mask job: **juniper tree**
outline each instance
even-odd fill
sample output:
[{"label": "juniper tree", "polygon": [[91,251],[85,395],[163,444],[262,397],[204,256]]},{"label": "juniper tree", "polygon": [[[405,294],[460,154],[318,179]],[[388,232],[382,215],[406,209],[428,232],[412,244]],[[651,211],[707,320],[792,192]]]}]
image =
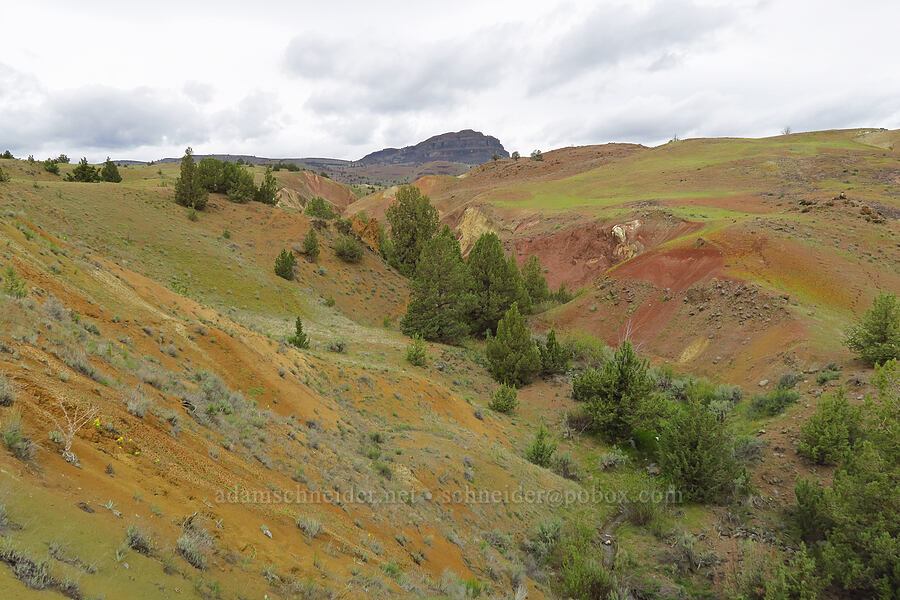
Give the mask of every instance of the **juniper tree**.
[{"label": "juniper tree", "polygon": [[320,251],[318,243],[318,237],[315,228],[311,227],[308,232],[303,241],[302,248],[304,253],[309,259],[314,260],[319,255]]},{"label": "juniper tree", "polygon": [[308,335],[304,332],[301,319],[298,315],[295,322],[295,332],[287,338],[288,343],[298,348],[303,349],[309,348],[309,340]]},{"label": "juniper tree", "polygon": [[529,383],[540,370],[541,366],[539,352],[526,326],[524,318],[519,311],[518,304],[514,302],[498,324],[496,336],[488,338],[486,352],[490,373],[497,381],[518,387]]},{"label": "juniper tree", "polygon": [[425,245],[438,231],[438,212],[430,203],[428,196],[422,194],[418,188],[405,185],[398,190],[395,200],[386,210],[386,216],[391,226],[389,263],[404,275],[410,278],[415,273],[418,259]]},{"label": "juniper tree", "polygon": [[625,341],[616,350],[611,360],[606,361],[600,369],[589,369],[573,381],[573,398],[577,401],[586,402],[588,412],[592,418],[594,428],[610,441],[617,442],[627,440],[632,436],[634,428],[646,413],[646,404],[652,402],[653,383],[648,375],[649,362],[639,357],[629,341]]},{"label": "juniper tree", "polygon": [[272,168],[267,166],[264,175],[263,181],[257,189],[255,199],[259,202],[270,205],[277,204],[276,195],[278,190],[276,180],[272,172]]},{"label": "juniper tree", "polygon": [[518,302],[521,310],[528,312],[530,302],[519,272],[513,260],[505,256],[498,236],[493,232],[482,234],[475,243],[467,259],[473,282],[473,290],[478,300],[473,309],[470,319],[473,332],[479,334],[496,329],[498,322],[514,302]]},{"label": "juniper tree", "polygon": [[881,293],[874,299],[872,307],[868,310],[860,321],[850,327],[847,333],[845,342],[848,347],[856,352],[863,361],[871,365],[880,364],[895,358],[900,359],[900,302],[895,294]]},{"label": "juniper tree", "polygon": [[561,345],[556,338],[555,329],[551,328],[547,336],[545,343],[538,346],[541,359],[541,372],[546,375],[552,375],[565,373],[568,370],[570,354],[569,350]]},{"label": "juniper tree", "polygon": [[65,177],[65,180],[71,182],[83,182],[92,183],[100,181],[100,174],[96,168],[88,164],[86,157],[83,157],[70,174]]},{"label": "juniper tree", "polygon": [[292,252],[287,249],[283,249],[280,254],[276,257],[274,269],[276,275],[287,280],[292,280],[294,277],[294,268],[296,264],[296,260]]},{"label": "juniper tree", "polygon": [[100,177],[104,182],[119,183],[123,180],[115,163],[111,161],[108,156],[100,173]]},{"label": "juniper tree", "polygon": [[466,318],[475,300],[471,290],[471,280],[467,266],[461,256],[459,243],[446,225],[441,233],[427,241],[416,264],[416,269],[410,285],[411,296],[407,311],[401,322],[401,331],[410,336],[418,335],[425,339],[454,344],[460,342],[467,334],[469,329]]},{"label": "juniper tree", "polygon": [[179,178],[175,181],[175,199],[178,204],[201,211],[206,205],[208,197],[208,192],[202,185],[201,181],[197,174],[196,164],[193,157],[193,150],[188,146],[181,161]]},{"label": "juniper tree", "polygon": [[535,255],[531,255],[522,268],[521,273],[525,288],[532,302],[536,304],[544,301],[548,299],[550,294],[546,280],[542,273],[542,270],[539,258]]}]

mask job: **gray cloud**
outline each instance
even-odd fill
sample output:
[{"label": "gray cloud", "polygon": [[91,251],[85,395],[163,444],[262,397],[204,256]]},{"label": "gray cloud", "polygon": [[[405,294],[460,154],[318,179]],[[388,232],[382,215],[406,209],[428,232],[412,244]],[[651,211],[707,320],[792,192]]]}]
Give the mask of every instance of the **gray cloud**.
[{"label": "gray cloud", "polygon": [[698,43],[707,35],[728,24],[738,15],[735,11],[721,7],[701,6],[690,0],[675,0],[656,4],[644,9],[623,5],[600,5],[581,22],[573,26],[557,37],[541,62],[529,87],[532,93],[569,81],[601,68],[613,66],[627,59],[648,55],[658,56],[653,66],[663,66],[682,49]]},{"label": "gray cloud", "polygon": [[202,115],[189,104],[169,99],[157,92],[149,89],[120,90],[103,87],[87,87],[49,96],[42,110],[47,116],[44,136],[62,143],[75,144],[91,148],[125,149],[140,146],[200,141],[208,139],[209,127]]},{"label": "gray cloud", "polygon": [[383,44],[376,47],[374,41],[338,43],[307,36],[298,36],[289,43],[285,54],[284,65],[290,74],[316,83],[316,88],[306,103],[307,107],[319,114],[336,114],[352,109],[377,113],[419,112],[451,106],[467,96],[491,88],[504,74],[508,67],[512,48],[506,25],[477,31],[469,35],[425,43]]},{"label": "gray cloud", "polygon": [[211,85],[196,81],[186,81],[182,88],[183,92],[191,99],[201,104],[207,104],[213,99],[214,89]]}]

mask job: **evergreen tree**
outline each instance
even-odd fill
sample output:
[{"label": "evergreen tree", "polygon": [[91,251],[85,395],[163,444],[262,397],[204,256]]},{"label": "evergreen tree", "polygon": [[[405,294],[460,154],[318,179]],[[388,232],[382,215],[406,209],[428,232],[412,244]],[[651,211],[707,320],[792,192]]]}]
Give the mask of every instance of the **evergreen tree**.
[{"label": "evergreen tree", "polygon": [[315,228],[311,227],[304,239],[302,247],[304,253],[310,260],[315,260],[320,251],[318,243],[318,237]]},{"label": "evergreen tree", "polygon": [[871,365],[880,364],[892,359],[900,359],[900,302],[895,294],[881,293],[874,299],[872,307],[866,312],[862,320],[850,327],[847,334],[845,343],[850,349],[854,350],[863,361]]},{"label": "evergreen tree", "polygon": [[223,193],[227,192],[227,188],[225,184],[225,176],[224,163],[217,159],[209,157],[201,159],[197,165],[196,175],[199,180],[201,186],[209,192]]},{"label": "evergreen tree", "polygon": [[197,170],[193,155],[192,149],[188,147],[181,161],[179,178],[175,181],[175,199],[178,204],[198,210],[205,208],[208,196],[207,190],[202,187],[202,183],[197,175]]},{"label": "evergreen tree", "polygon": [[497,381],[518,387],[529,383],[540,370],[540,356],[537,348],[526,325],[524,317],[520,313],[515,301],[497,325],[497,333],[495,337],[489,337],[486,350],[490,373]]},{"label": "evergreen tree", "polygon": [[531,255],[528,260],[523,266],[521,272],[525,288],[534,305],[540,303],[548,299],[550,294],[546,280],[542,273],[542,270],[539,258],[535,255]]},{"label": "evergreen tree", "polygon": [[256,201],[270,205],[276,205],[276,195],[278,190],[276,180],[272,172],[272,167],[266,167],[263,181],[258,188],[256,194]]},{"label": "evergreen tree", "polygon": [[6,182],[10,181],[10,176],[6,173],[4,172],[2,168],[0,168],[0,182]]},{"label": "evergreen tree", "polygon": [[408,277],[412,277],[417,267],[417,261],[425,245],[438,231],[438,212],[430,203],[428,196],[422,195],[419,189],[411,186],[404,186],[398,190],[395,200],[386,210],[386,216],[391,226],[391,239],[389,261],[400,273]]},{"label": "evergreen tree", "polygon": [[308,336],[303,329],[301,318],[298,316],[295,322],[295,333],[287,338],[288,343],[298,348],[303,349],[309,348],[309,340]]},{"label": "evergreen tree", "polygon": [[542,419],[541,421],[534,440],[526,452],[526,458],[532,463],[545,468],[551,466],[558,444],[550,439],[550,433]]},{"label": "evergreen tree", "polygon": [[247,203],[255,199],[257,191],[252,172],[244,168],[238,167],[235,174],[235,178],[231,183],[227,191],[228,199],[233,202],[240,203]]},{"label": "evergreen tree", "polygon": [[569,367],[570,352],[559,343],[556,338],[555,329],[551,328],[545,343],[538,346],[541,358],[541,372],[546,375],[552,375],[565,373]]},{"label": "evergreen tree", "polygon": [[510,414],[515,411],[518,405],[518,400],[516,388],[502,383],[501,386],[491,394],[491,400],[488,406],[491,410],[506,414]]},{"label": "evergreen tree", "polygon": [[473,332],[477,334],[495,331],[498,322],[514,302],[519,302],[519,309],[526,313],[531,304],[527,295],[519,272],[513,259],[505,256],[498,236],[493,232],[482,234],[477,240],[468,256],[467,261],[473,280],[473,290],[478,299],[470,318]]},{"label": "evergreen tree", "polygon": [[65,180],[71,182],[81,182],[92,183],[100,181],[100,174],[96,168],[88,164],[86,157],[83,157],[70,174],[65,177]]},{"label": "evergreen tree", "polygon": [[723,492],[732,485],[742,470],[734,456],[734,437],[726,423],[719,420],[715,413],[703,402],[690,397],[685,403],[680,405],[663,427],[659,437],[659,462],[662,473],[690,500],[709,502],[719,500]]},{"label": "evergreen tree", "polygon": [[333,219],[337,216],[333,208],[333,206],[321,197],[317,196],[308,200],[303,213],[311,217],[328,220]]},{"label": "evergreen tree", "polygon": [[287,280],[292,280],[294,277],[294,268],[296,264],[296,260],[292,252],[287,249],[283,249],[280,254],[276,257],[274,271],[275,269],[275,274]]},{"label": "evergreen tree", "polygon": [[427,242],[417,262],[415,274],[410,284],[411,296],[407,311],[401,322],[401,331],[410,336],[418,335],[427,340],[456,344],[462,340],[468,332],[466,318],[475,299],[471,291],[471,282],[467,266],[461,256],[459,243],[446,225],[441,233]]},{"label": "evergreen tree", "polygon": [[617,348],[612,359],[605,362],[600,369],[589,369],[573,381],[573,399],[587,403],[587,409],[593,420],[593,426],[603,435],[613,442],[626,441],[632,436],[634,428],[648,412],[648,404],[652,401],[653,383],[648,374],[648,362],[639,357],[628,340]]},{"label": "evergreen tree", "polygon": [[111,161],[108,156],[100,173],[101,178],[104,182],[121,183],[122,178],[115,163]]}]

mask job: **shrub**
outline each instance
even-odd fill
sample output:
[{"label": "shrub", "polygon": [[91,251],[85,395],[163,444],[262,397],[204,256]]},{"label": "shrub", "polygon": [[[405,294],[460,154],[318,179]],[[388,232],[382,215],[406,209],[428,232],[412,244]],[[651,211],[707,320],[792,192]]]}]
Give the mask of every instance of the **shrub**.
[{"label": "shrub", "polygon": [[406,361],[415,366],[425,367],[427,360],[427,349],[424,341],[419,335],[414,335],[407,347],[406,356]]},{"label": "shrub", "polygon": [[491,394],[491,400],[487,407],[495,411],[506,414],[510,414],[515,411],[518,405],[517,391],[515,387],[503,384]]},{"label": "shrub", "polygon": [[549,467],[552,463],[557,446],[556,442],[550,439],[550,433],[543,421],[540,423],[533,442],[526,451],[526,458],[532,463],[542,467]]},{"label": "shrub", "polygon": [[134,525],[128,527],[126,534],[126,542],[130,548],[146,556],[152,556],[154,547],[151,538]]},{"label": "shrub", "polygon": [[10,414],[6,419],[0,432],[0,436],[4,445],[15,457],[24,462],[29,462],[33,460],[37,451],[37,446],[24,432],[21,414],[16,411]]},{"label": "shrub", "polygon": [[571,353],[568,349],[559,344],[556,338],[555,329],[551,328],[546,338],[546,342],[542,344],[538,344],[541,362],[541,372],[545,375],[553,375],[565,373],[569,367],[569,360]]},{"label": "shrub", "polygon": [[819,385],[823,385],[831,381],[840,379],[840,370],[832,370],[823,370],[818,373],[816,377],[816,380]]},{"label": "shrub", "polygon": [[287,280],[294,280],[294,268],[296,264],[296,259],[291,251],[287,249],[283,249],[280,254],[276,257],[274,269],[276,275]]},{"label": "shrub", "polygon": [[20,299],[25,297],[28,292],[26,282],[18,277],[13,267],[10,265],[3,271],[3,276],[4,292],[11,297]]},{"label": "shrub", "polygon": [[629,341],[625,341],[614,353],[612,360],[608,361],[599,369],[589,369],[573,381],[573,398],[577,401],[586,402],[588,411],[592,418],[594,428],[608,439],[615,442],[630,439],[633,435],[635,426],[640,422],[647,423],[652,429],[651,409],[657,400],[652,379],[648,376],[648,362],[638,357]]},{"label": "shrub", "polygon": [[323,199],[322,197],[317,196],[309,199],[304,209],[304,214],[314,218],[324,219],[328,220],[333,219],[337,216],[332,205]]},{"label": "shrub", "polygon": [[780,387],[777,387],[770,392],[762,394],[758,394],[751,400],[750,409],[751,416],[758,418],[765,416],[775,416],[781,413],[788,406],[796,402],[800,398],[800,393],[794,390],[785,389]]},{"label": "shrub", "polygon": [[734,438],[727,424],[720,422],[712,412],[701,402],[689,398],[686,403],[680,404],[669,418],[665,420],[659,438],[659,461],[662,472],[684,495],[686,499],[704,502],[715,501],[721,498],[723,492],[731,486],[743,471],[733,456]]},{"label": "shrub", "polygon": [[842,389],[836,393],[823,396],[820,400],[816,411],[802,427],[798,449],[799,453],[818,464],[829,465],[837,464],[844,455],[849,452],[861,436],[861,414],[858,408],[849,404]]},{"label": "shrub", "polygon": [[553,461],[552,470],[558,475],[564,478],[575,481],[581,480],[578,472],[576,463],[569,452],[564,452],[557,455]]},{"label": "shrub", "polygon": [[3,374],[0,374],[0,406],[6,407],[10,406],[14,403],[15,399],[14,389]]},{"label": "shrub", "polygon": [[490,373],[498,382],[505,383],[519,387],[530,382],[540,369],[540,355],[527,327],[524,318],[519,312],[517,303],[514,303],[497,325],[497,335],[487,340],[486,354]]},{"label": "shrub", "polygon": [[142,389],[138,386],[130,390],[123,400],[126,405],[126,410],[131,414],[139,418],[143,418],[151,404],[151,401],[147,398]]},{"label": "shrub", "polygon": [[309,517],[301,517],[297,519],[297,527],[306,535],[311,538],[315,538],[322,532],[323,528],[322,524],[316,519]]},{"label": "shrub", "polygon": [[800,374],[793,372],[788,372],[781,375],[777,384],[777,387],[784,389],[793,389],[800,379]]},{"label": "shrub", "polygon": [[862,319],[848,329],[845,340],[847,347],[856,352],[859,358],[870,365],[880,364],[892,359],[900,359],[900,302],[895,294],[882,293],[875,298],[872,306],[865,314]]},{"label": "shrub", "polygon": [[301,319],[298,315],[295,322],[295,332],[286,339],[288,343],[300,349],[308,349],[310,344],[308,335],[304,332]]},{"label": "shrub", "polygon": [[8,182],[10,181],[10,177],[1,167],[0,169],[0,183]]},{"label": "shrub", "polygon": [[341,235],[336,241],[334,247],[336,255],[347,263],[356,263],[361,260],[363,253],[363,248],[357,239],[351,235]]},{"label": "shrub", "polygon": [[619,450],[614,448],[613,451],[601,455],[598,463],[601,470],[612,470],[622,465],[626,464],[628,460],[628,456]]},{"label": "shrub", "polygon": [[181,534],[176,542],[176,552],[180,555],[191,565],[199,570],[204,570],[207,565],[207,552],[212,546],[212,539],[206,531],[196,526],[189,522],[183,526]]},{"label": "shrub", "polygon": [[735,441],[734,452],[735,459],[741,464],[746,465],[762,462],[763,458],[763,451],[768,442],[760,438],[752,436],[741,436]]},{"label": "shrub", "polygon": [[337,353],[343,353],[346,351],[347,345],[346,341],[342,339],[336,339],[329,341],[326,347],[329,351]]}]

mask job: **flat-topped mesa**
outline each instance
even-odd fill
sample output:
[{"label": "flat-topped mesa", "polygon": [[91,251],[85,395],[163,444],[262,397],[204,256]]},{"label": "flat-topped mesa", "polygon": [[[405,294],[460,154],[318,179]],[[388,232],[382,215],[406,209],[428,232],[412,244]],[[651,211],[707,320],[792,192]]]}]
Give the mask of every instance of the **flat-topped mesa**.
[{"label": "flat-topped mesa", "polygon": [[417,144],[400,149],[388,148],[368,154],[355,163],[359,165],[394,164],[421,164],[433,161],[444,161],[462,163],[471,165],[489,162],[495,154],[502,158],[508,158],[509,154],[497,138],[468,129],[462,131],[437,135]]}]

